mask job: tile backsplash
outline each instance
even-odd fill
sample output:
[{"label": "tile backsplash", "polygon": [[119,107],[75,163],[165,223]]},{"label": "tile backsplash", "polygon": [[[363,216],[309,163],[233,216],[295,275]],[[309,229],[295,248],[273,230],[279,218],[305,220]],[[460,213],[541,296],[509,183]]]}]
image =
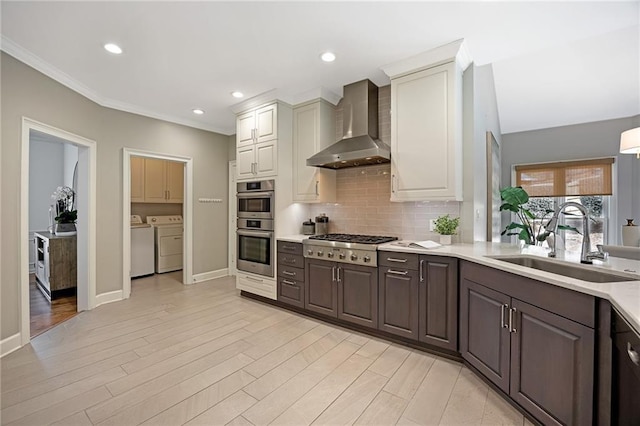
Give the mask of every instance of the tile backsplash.
[{"label": "tile backsplash", "polygon": [[309,206],[309,213],[313,219],[321,213],[326,213],[329,218],[329,231],[339,233],[395,236],[401,239],[423,240],[427,239],[438,240],[439,235],[429,231],[429,220],[444,214],[460,216],[460,202],[408,202],[398,203],[390,201],[390,164],[383,165],[342,169],[337,171],[337,192],[336,203],[315,204]]}]

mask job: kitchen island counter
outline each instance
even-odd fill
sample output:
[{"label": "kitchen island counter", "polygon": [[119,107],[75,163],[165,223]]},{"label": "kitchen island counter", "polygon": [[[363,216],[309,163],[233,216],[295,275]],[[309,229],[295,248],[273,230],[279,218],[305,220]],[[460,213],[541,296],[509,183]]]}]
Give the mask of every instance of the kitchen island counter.
[{"label": "kitchen island counter", "polygon": [[[608,300],[627,320],[636,330],[640,332],[640,261],[620,258],[610,257],[605,261],[594,260],[593,265],[581,265],[587,268],[592,268],[604,272],[620,273],[626,275],[637,276],[637,280],[607,283],[594,283],[564,276],[491,258],[491,256],[518,255],[536,256],[547,259],[548,250],[542,247],[524,246],[502,243],[477,242],[472,244],[456,244],[438,247],[433,249],[426,249],[410,246],[411,241],[395,241],[378,246],[379,251],[388,251],[423,254],[438,256],[454,257],[555,285]],[[580,256],[580,252],[570,252],[558,251],[556,260],[580,265]]]}]

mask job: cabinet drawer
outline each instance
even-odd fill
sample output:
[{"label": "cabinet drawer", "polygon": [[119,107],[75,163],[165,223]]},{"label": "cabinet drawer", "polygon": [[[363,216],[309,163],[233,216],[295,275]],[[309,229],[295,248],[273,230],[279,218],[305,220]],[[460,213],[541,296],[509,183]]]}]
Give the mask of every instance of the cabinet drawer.
[{"label": "cabinet drawer", "polygon": [[378,265],[396,268],[409,269],[414,270],[418,270],[419,266],[419,254],[408,253],[388,252],[381,251],[378,255]]},{"label": "cabinet drawer", "polygon": [[304,260],[303,256],[299,255],[295,255],[286,253],[278,253],[278,257],[277,261],[280,265],[298,268],[304,268]]},{"label": "cabinet drawer", "polygon": [[278,277],[278,301],[302,308],[304,308],[304,284],[303,282],[281,277]]},{"label": "cabinet drawer", "polygon": [[296,243],[284,241],[277,241],[277,251],[281,253],[286,253],[296,255],[302,255],[303,247],[301,243]]},{"label": "cabinet drawer", "polygon": [[291,280],[299,281],[300,282],[304,282],[305,273],[304,268],[291,267],[285,264],[279,263],[278,266],[278,276]]}]

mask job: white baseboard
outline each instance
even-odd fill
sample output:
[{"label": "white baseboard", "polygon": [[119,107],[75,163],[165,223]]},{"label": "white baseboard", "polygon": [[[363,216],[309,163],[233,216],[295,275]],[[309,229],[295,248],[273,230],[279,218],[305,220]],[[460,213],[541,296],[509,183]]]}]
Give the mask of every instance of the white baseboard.
[{"label": "white baseboard", "polygon": [[13,335],[0,341],[0,357],[3,357],[16,350],[21,347],[21,333],[17,333]]},{"label": "white baseboard", "polygon": [[96,295],[96,307],[104,304],[118,301],[123,300],[123,290],[116,290],[118,291],[113,291]]},{"label": "white baseboard", "polygon": [[195,283],[214,279],[224,277],[229,275],[228,268],[218,269],[220,270],[211,271],[207,272],[193,275],[193,283]]}]

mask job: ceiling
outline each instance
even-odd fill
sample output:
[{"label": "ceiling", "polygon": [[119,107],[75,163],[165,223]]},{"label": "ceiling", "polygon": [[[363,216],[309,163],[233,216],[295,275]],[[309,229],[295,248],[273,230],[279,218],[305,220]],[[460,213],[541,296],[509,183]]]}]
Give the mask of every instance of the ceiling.
[{"label": "ceiling", "polygon": [[[640,114],[640,1],[498,2],[324,2],[183,2],[42,2],[2,0],[1,11],[2,50],[105,106],[227,134],[234,134],[235,121],[231,107],[239,102],[229,94],[240,89],[247,99],[275,89],[281,98],[294,103],[316,95],[320,90],[342,96],[342,86],[367,77],[380,86],[390,84],[380,67],[464,37],[475,64],[493,66],[502,133],[508,133],[630,116]],[[121,56],[110,55],[102,47],[105,42],[115,42],[125,50]],[[323,63],[318,56],[327,49],[338,55],[334,63]],[[192,108],[202,108],[206,113],[200,117],[193,114]]]}]

